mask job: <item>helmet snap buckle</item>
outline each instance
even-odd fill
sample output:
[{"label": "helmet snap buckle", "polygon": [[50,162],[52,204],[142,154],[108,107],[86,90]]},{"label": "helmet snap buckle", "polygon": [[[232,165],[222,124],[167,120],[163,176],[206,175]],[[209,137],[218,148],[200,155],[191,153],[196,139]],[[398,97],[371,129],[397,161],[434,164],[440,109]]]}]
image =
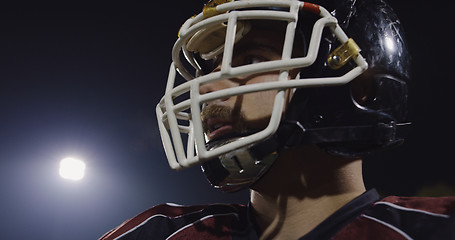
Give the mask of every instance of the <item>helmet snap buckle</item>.
[{"label": "helmet snap buckle", "polygon": [[204,5],[203,10],[203,15],[207,18],[220,14],[221,13],[217,11],[216,6],[233,1],[231,0],[211,0],[206,4]]},{"label": "helmet snap buckle", "polygon": [[349,38],[348,40],[333,51],[328,57],[327,62],[330,68],[334,69],[335,70],[340,68],[346,64],[351,58],[357,56],[361,50],[360,49],[359,47],[352,38]]}]

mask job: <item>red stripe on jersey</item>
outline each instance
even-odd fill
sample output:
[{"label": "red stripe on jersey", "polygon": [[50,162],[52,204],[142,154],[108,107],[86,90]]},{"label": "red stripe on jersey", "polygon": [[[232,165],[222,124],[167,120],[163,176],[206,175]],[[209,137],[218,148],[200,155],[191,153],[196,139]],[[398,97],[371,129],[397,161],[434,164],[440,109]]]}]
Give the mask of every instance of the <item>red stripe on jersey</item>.
[{"label": "red stripe on jersey", "polygon": [[385,225],[367,218],[361,216],[346,226],[333,237],[332,240],[348,240],[357,239],[380,240],[386,239],[389,240],[403,240],[407,239],[396,231],[389,227]]},{"label": "red stripe on jersey", "polygon": [[119,226],[110,231],[101,237],[99,240],[107,240],[114,239],[118,237],[136,227],[148,219],[154,216],[163,215],[168,217],[173,218],[187,214],[203,210],[207,205],[183,206],[177,206],[173,205],[171,206],[167,204],[162,204],[151,208],[128,220],[123,223]]},{"label": "red stripe on jersey", "polygon": [[383,199],[378,202],[388,202],[400,206],[407,208],[420,210],[438,214],[445,214],[449,215],[455,212],[455,197],[417,197],[419,198],[413,197],[404,197],[390,196]]},{"label": "red stripe on jersey", "polygon": [[231,233],[231,229],[232,223],[237,217],[237,215],[233,213],[229,214],[220,214],[213,216],[208,216],[184,227],[176,232],[167,239],[171,240],[175,240],[198,239],[207,239],[228,240],[232,240]]}]

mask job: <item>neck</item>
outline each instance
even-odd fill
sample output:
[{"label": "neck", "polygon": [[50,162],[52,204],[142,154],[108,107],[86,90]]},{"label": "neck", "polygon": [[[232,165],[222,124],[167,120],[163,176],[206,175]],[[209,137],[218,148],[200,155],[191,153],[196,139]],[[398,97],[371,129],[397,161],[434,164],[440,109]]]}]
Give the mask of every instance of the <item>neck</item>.
[{"label": "neck", "polygon": [[[313,146],[303,146],[300,148],[281,152],[279,158],[271,170],[251,189],[251,202],[254,210],[256,223],[261,234],[261,239],[297,239],[303,236],[344,205],[365,191],[363,183],[360,159],[344,159],[330,155]],[[296,156],[304,156],[303,159],[296,158]]]}]

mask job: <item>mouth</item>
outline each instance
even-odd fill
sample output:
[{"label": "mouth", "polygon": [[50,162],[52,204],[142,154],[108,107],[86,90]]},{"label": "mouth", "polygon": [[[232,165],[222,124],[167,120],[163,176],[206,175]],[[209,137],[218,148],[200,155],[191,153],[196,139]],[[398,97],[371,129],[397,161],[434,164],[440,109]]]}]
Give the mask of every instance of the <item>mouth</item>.
[{"label": "mouth", "polygon": [[220,138],[226,135],[233,133],[235,129],[232,123],[224,119],[216,118],[209,118],[206,123],[207,129],[207,133],[206,133],[209,140],[215,140]]}]

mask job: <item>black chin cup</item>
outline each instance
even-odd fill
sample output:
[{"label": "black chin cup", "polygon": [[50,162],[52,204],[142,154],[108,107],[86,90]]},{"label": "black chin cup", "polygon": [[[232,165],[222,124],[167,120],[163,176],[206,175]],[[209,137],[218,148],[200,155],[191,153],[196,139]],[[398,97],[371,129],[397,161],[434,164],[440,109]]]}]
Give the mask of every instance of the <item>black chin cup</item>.
[{"label": "black chin cup", "polygon": [[[235,150],[205,162],[201,166],[202,170],[206,176],[211,185],[225,192],[235,192],[252,186],[270,167],[278,156],[276,144],[276,142],[272,140],[265,140],[265,141]],[[214,141],[207,143],[207,149],[211,150],[242,138],[241,136],[227,139]]]}]

